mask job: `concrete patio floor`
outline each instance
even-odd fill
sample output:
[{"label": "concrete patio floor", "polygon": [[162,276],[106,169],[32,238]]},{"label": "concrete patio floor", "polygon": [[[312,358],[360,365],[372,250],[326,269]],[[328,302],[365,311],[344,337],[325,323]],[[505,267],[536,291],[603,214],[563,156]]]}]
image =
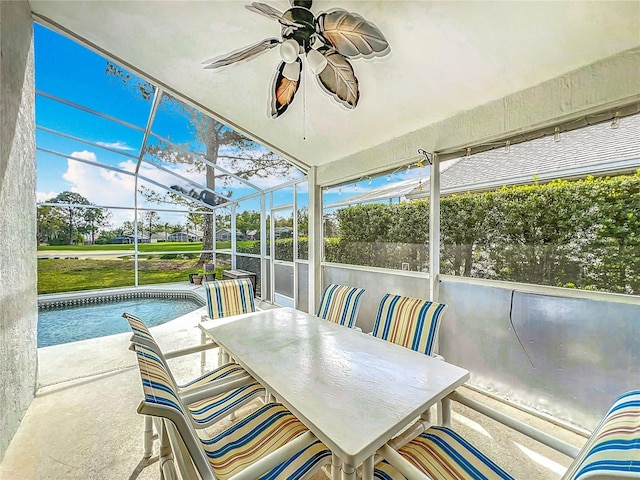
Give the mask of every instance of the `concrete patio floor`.
[{"label": "concrete patio floor", "polygon": [[[0,480],[83,479],[137,479],[142,480],[159,478],[157,462],[145,468],[141,466],[143,418],[135,412],[142,397],[142,392],[134,354],[128,350],[130,333],[38,349],[39,384],[36,396],[26,413],[0,465]],[[560,478],[571,459],[508,429],[454,402],[453,424],[455,429],[468,438],[517,478],[528,480],[550,480]],[[201,340],[197,324],[207,307],[203,307],[180,318],[156,327],[152,331],[165,352],[196,344]],[[463,389],[466,394],[577,446],[582,446],[586,438],[468,389]],[[199,374],[199,353],[170,361],[171,369],[180,382]],[[207,354],[207,368],[214,368],[217,360],[215,350]],[[230,424],[225,420],[214,428],[220,431]],[[319,480],[326,477],[320,473],[313,477]]]}]

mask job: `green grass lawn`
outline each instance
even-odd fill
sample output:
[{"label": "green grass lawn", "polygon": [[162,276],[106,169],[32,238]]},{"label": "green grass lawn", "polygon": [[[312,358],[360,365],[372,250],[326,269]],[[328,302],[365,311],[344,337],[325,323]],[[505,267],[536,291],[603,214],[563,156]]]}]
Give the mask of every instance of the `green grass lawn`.
[{"label": "green grass lawn", "polygon": [[[38,259],[38,294],[44,294],[126,286],[135,285],[133,253],[134,244],[110,245],[83,245],[39,246],[37,251],[66,251],[81,254],[119,250],[131,251],[131,255],[122,256],[116,259],[102,259],[80,258]],[[199,253],[202,249],[202,242],[161,242],[163,243],[139,244],[140,253],[155,253],[159,255],[140,255],[139,260],[139,285],[144,285],[177,282],[189,282],[189,273],[202,273],[202,267],[198,265]],[[187,255],[195,258],[161,258],[165,257],[176,257],[171,252],[194,252]],[[217,272],[218,278],[222,278],[222,269],[231,267],[220,262]],[[217,242],[217,249],[230,248],[230,242]],[[238,246],[253,245],[254,241],[237,242]]]},{"label": "green grass lawn", "polygon": [[[37,251],[49,251],[53,250],[60,251],[75,251],[80,252],[87,251],[87,252],[100,251],[127,250],[134,251],[134,244],[107,244],[105,245],[77,245],[39,246]],[[162,252],[185,251],[198,251],[202,250],[202,242],[163,242],[157,243],[139,244],[139,251],[144,252]]]},{"label": "green grass lawn", "polygon": [[[39,259],[38,264],[38,294],[42,294],[117,287],[134,285],[134,260],[52,259]],[[179,260],[144,259],[139,261],[139,284],[143,285],[176,282],[189,282],[188,273],[200,273],[203,269],[197,265],[197,259]]]},{"label": "green grass lawn", "polygon": [[[121,250],[134,251],[134,244],[108,244],[106,245],[78,245],[38,246],[38,251],[62,251],[85,252],[106,251]],[[197,252],[202,250],[202,242],[162,242],[160,243],[147,243],[139,244],[139,252],[160,252],[193,251]],[[215,247],[219,249],[228,249],[232,246],[230,241],[223,242],[219,241]],[[253,245],[255,241],[240,241],[236,243],[238,247],[249,246]]]}]

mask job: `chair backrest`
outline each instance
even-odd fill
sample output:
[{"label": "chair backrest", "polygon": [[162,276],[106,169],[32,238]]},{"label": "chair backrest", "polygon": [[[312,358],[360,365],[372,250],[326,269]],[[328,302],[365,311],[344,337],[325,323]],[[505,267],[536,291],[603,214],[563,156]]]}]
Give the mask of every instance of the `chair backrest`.
[{"label": "chair backrest", "polygon": [[640,390],[625,393],[619,397],[594,431],[592,435],[565,473],[562,480],[581,480],[594,479],[605,480],[640,479]]},{"label": "chair backrest", "polygon": [[144,322],[139,318],[126,312],[121,315],[128,321],[133,334],[130,340],[133,345],[143,345],[154,352],[157,357],[162,361],[173,383],[177,385],[176,381],[168,367],[168,363],[155,339]]},{"label": "chair backrest", "polygon": [[254,293],[252,284],[249,279],[244,278],[205,282],[203,283],[207,297],[208,317],[214,319],[231,316],[255,311]]},{"label": "chair backrest", "polygon": [[372,334],[374,336],[428,355],[432,354],[441,319],[446,308],[445,304],[397,295],[386,294],[380,303]]},{"label": "chair backrest", "polygon": [[351,328],[355,325],[360,300],[366,289],[336,284],[330,284],[325,289],[323,293],[317,315],[319,317],[338,324]]},{"label": "chair backrest", "polygon": [[144,395],[144,399],[138,407],[138,413],[164,418],[173,422],[201,477],[207,480],[216,480],[200,441],[191,425],[187,419],[187,411],[178,394],[178,389],[165,364],[153,349],[143,344],[134,344],[134,349],[136,353]]},{"label": "chair backrest", "polygon": [[157,343],[145,323],[139,318],[126,312],[125,311],[122,315],[128,322],[132,331],[133,335],[130,341],[134,343],[142,344],[147,345],[157,346]]}]

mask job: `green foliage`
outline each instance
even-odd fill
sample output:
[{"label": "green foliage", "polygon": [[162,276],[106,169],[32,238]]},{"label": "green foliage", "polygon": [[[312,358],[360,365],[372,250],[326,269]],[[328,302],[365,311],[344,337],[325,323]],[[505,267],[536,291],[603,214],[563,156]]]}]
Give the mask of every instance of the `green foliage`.
[{"label": "green foliage", "polygon": [[97,234],[100,230],[108,225],[110,217],[108,210],[101,208],[86,208],[77,205],[92,205],[86,198],[77,193],[66,191],[48,200],[47,203],[56,203],[56,206],[38,206],[37,215],[38,242],[53,245],[61,245],[80,244],[84,243],[84,235],[88,235],[92,244],[95,240]]},{"label": "green foliage", "polygon": [[[538,284],[633,294],[640,293],[640,172],[633,175],[593,178],[572,182],[561,180],[550,183],[502,188],[492,192],[456,194],[441,198],[441,269],[442,273]],[[374,204],[343,208],[336,213],[340,238],[325,240],[326,261],[350,264],[397,268],[403,263],[409,263],[411,270],[423,270],[428,264],[429,201],[422,200],[392,205]]]}]

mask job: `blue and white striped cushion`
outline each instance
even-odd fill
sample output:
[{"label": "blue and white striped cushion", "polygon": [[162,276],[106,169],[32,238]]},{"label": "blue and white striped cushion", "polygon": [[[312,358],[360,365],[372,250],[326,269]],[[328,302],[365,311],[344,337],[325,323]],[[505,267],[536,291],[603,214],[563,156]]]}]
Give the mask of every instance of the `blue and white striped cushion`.
[{"label": "blue and white striped cushion", "polygon": [[[186,383],[178,386],[180,393],[184,393],[190,389],[196,388],[218,380],[240,374],[245,374],[246,372],[238,363],[228,363],[217,368]],[[155,351],[159,358],[168,366],[160,348],[145,323],[139,318],[130,314],[125,312],[122,316],[128,321],[134,335],[131,341],[134,343],[142,344]]]},{"label": "blue and white striped cushion", "polygon": [[203,283],[207,299],[208,314],[210,318],[214,319],[253,312],[255,311],[254,293],[252,284],[249,279],[231,279]]},{"label": "blue and white striped cushion", "polygon": [[572,480],[583,480],[601,478],[640,479],[640,390],[629,392],[618,398],[595,430],[588,442],[569,468],[563,479]]},{"label": "blue and white striped cushion", "polygon": [[431,356],[442,316],[446,308],[445,304],[397,295],[388,294],[383,297],[379,307],[373,331],[374,336]]},{"label": "blue and white striped cushion", "polygon": [[[271,403],[262,407],[212,439],[202,441],[210,463],[217,479],[224,480],[238,473],[251,464],[307,431],[305,426],[281,404]],[[322,443],[318,441],[292,455],[289,459],[263,475],[259,479],[286,479],[290,480],[303,478],[331,461],[331,453]]]},{"label": "blue and white striped cushion", "polygon": [[325,289],[323,293],[317,315],[319,317],[346,327],[352,328],[355,323],[359,306],[360,300],[366,289],[335,284],[330,284]]},{"label": "blue and white striped cushion", "polygon": [[[271,403],[262,407],[211,439],[203,439],[195,435],[210,465],[211,470],[218,480],[225,480],[307,431],[306,427],[281,404]],[[177,389],[161,359],[149,348],[144,345],[135,345],[145,398],[144,404],[167,407],[180,415],[180,429],[189,424],[187,414],[177,393]],[[261,478],[268,479],[296,480],[304,478],[331,461],[331,452],[319,441],[302,449]],[[147,413],[144,407],[141,413]],[[166,410],[155,410],[162,413]]]},{"label": "blue and white striped cushion", "polygon": [[475,447],[455,432],[445,427],[432,427],[400,449],[399,453],[422,472],[438,480],[513,480],[512,476],[505,471]]}]

